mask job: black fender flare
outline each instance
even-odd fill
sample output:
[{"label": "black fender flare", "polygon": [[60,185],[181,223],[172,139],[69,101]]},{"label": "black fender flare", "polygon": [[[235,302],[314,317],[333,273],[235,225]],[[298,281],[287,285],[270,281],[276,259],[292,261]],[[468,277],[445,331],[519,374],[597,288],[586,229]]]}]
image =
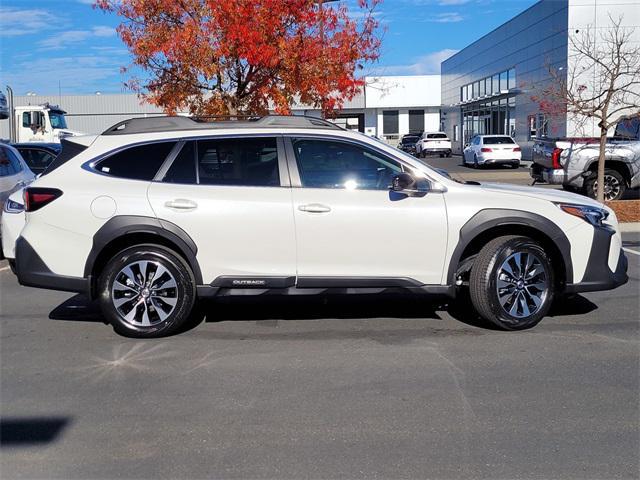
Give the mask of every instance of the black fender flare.
[{"label": "black fender flare", "polygon": [[447,278],[447,283],[452,286],[455,281],[455,275],[462,255],[469,244],[479,235],[492,228],[506,226],[524,226],[535,229],[541,232],[553,241],[562,256],[565,268],[565,280],[567,284],[573,283],[573,267],[571,257],[571,244],[562,230],[550,220],[538,214],[519,210],[505,209],[483,209],[478,212],[465,223],[461,229],[459,238],[449,263]]},{"label": "black fender flare", "polygon": [[85,264],[84,274],[86,278],[92,274],[96,260],[105,247],[113,241],[126,235],[141,233],[157,235],[170,242],[178,248],[178,252],[187,260],[193,272],[197,285],[202,284],[202,274],[196,257],[198,249],[195,243],[187,233],[178,226],[170,222],[152,217],[123,215],[112,217],[94,234],[92,247]]}]

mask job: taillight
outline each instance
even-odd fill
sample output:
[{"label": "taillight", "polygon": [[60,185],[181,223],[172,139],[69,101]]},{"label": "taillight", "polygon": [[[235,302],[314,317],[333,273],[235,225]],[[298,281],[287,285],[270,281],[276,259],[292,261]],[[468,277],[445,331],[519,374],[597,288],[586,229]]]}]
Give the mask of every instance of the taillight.
[{"label": "taillight", "polygon": [[52,188],[47,188],[29,187],[24,190],[24,194],[25,212],[33,212],[45,206],[61,196],[63,192],[61,190]]},{"label": "taillight", "polygon": [[552,166],[554,169],[558,169],[562,168],[561,164],[560,163],[560,156],[563,150],[559,148],[555,148],[552,153],[551,160],[552,158]]},{"label": "taillight", "polygon": [[483,147],[482,149],[481,147],[481,152],[486,152],[484,153],[492,152],[492,149],[491,148]]},{"label": "taillight", "polygon": [[514,150],[512,151],[517,152],[521,152],[521,148],[520,147],[516,147],[512,149]]}]

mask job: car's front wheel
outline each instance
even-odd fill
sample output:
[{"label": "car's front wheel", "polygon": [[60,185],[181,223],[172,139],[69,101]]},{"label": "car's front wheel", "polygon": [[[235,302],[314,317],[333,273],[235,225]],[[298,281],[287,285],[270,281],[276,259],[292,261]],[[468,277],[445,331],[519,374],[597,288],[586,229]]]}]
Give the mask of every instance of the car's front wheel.
[{"label": "car's front wheel", "polygon": [[99,303],[103,313],[116,332],[124,336],[140,338],[153,338],[167,336],[178,332],[189,320],[196,301],[196,290],[194,276],[187,262],[170,249],[154,245],[140,245],[123,250],[110,259],[99,278],[97,286]]},{"label": "car's front wheel", "polygon": [[500,328],[507,330],[520,330],[533,327],[547,314],[553,301],[555,280],[550,258],[541,245],[528,237],[518,236],[504,236],[495,239],[486,244],[475,259],[470,276],[470,294],[473,305],[480,315]]}]

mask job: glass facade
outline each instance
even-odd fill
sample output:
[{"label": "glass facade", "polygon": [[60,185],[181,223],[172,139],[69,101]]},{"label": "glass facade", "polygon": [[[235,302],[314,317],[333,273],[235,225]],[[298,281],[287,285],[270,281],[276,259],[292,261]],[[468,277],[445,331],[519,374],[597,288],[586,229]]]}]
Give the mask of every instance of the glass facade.
[{"label": "glass facade", "polygon": [[467,102],[474,101],[486,96],[497,95],[501,93],[505,93],[510,89],[516,88],[516,82],[515,67],[507,70],[460,87],[460,102]]},{"label": "glass facade", "polygon": [[516,119],[515,110],[515,95],[510,96],[504,96],[491,101],[481,102],[477,102],[467,105],[462,108],[463,127],[463,137],[464,143],[468,143],[471,138],[477,134],[503,134],[515,136]]}]

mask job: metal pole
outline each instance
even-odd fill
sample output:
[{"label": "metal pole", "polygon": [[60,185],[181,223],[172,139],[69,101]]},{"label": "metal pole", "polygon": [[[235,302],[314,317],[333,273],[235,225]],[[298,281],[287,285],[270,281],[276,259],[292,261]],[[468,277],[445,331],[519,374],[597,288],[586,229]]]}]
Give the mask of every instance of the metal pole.
[{"label": "metal pole", "polygon": [[7,85],[6,87],[8,96],[7,101],[8,99],[9,117],[9,135],[11,143],[15,143],[17,135],[15,121],[14,99],[14,95],[11,87]]}]

